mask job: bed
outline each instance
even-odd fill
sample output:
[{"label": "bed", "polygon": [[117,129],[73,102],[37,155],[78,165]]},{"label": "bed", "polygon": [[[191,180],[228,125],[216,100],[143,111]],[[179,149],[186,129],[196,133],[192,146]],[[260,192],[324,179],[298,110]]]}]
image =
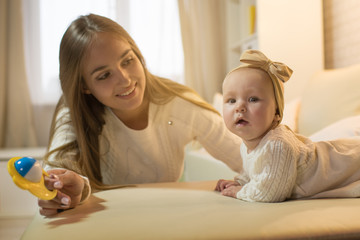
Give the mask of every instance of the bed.
[{"label": "bed", "polygon": [[[231,218],[238,223],[238,228],[245,230],[244,234],[239,239],[360,239],[360,219],[359,212],[360,198],[350,199],[329,199],[295,200],[269,204],[249,203],[239,200],[238,206],[234,206],[234,210],[240,210]],[[314,75],[303,93],[285,104],[283,123],[287,125],[294,131],[310,138],[314,141],[331,140],[345,137],[360,136],[360,64],[334,70],[324,70]],[[231,179],[237,174],[221,162],[213,158],[202,148],[189,148],[186,154],[183,181],[196,181],[224,179]],[[220,93],[214,97],[214,105],[221,113],[221,105],[222,97]],[[220,223],[218,227],[223,227]]]},{"label": "bed", "polygon": [[[106,226],[101,232],[106,235],[111,233],[111,228],[119,238],[123,234],[124,239],[158,239],[360,239],[360,199],[323,199],[286,201],[281,203],[251,203],[221,196],[218,192],[213,191],[216,181],[221,178],[232,179],[236,174],[223,163],[211,157],[203,148],[191,145],[186,149],[184,174],[180,183],[156,184],[147,189],[142,187],[101,192],[94,194],[89,202],[80,206],[78,215],[71,215],[71,211],[63,213],[57,217],[48,219],[41,216],[37,213],[32,223],[24,234],[24,239],[34,239],[44,234],[51,237],[58,236],[63,238],[67,233],[61,230],[68,229],[90,231],[95,235],[89,234],[88,239],[99,239],[98,231],[91,231],[91,226],[97,226],[95,220],[113,218],[118,224]],[[349,67],[335,70],[322,71],[315,75],[302,95],[286,103],[283,122],[295,131],[309,137],[315,141],[360,135],[360,68],[360,64]],[[142,202],[137,206],[137,198],[132,202],[125,202],[132,206],[128,208],[116,203],[125,200],[127,196],[139,196]],[[134,216],[133,223],[113,214],[124,211],[130,216]],[[221,107],[221,95],[217,94],[214,104],[217,108]],[[79,216],[80,220],[74,224],[75,228],[68,228],[69,223]],[[80,215],[82,211],[96,211],[87,215]],[[144,222],[149,215],[157,215],[159,218],[150,218]],[[125,225],[127,230],[119,231]],[[96,202],[99,198],[103,202]]]},{"label": "bed", "polygon": [[200,239],[208,240],[233,239],[352,239],[358,239],[360,235],[360,199],[324,199],[291,201],[280,203],[250,203],[222,196],[217,192],[212,191],[215,181],[200,181],[198,182],[188,182],[141,184],[131,187],[94,193],[87,202],[74,209],[63,212],[51,218],[45,218],[37,213],[35,217],[22,236],[22,240],[43,239],[150,239],[156,240],[163,239]]},{"label": "bed", "polygon": [[[316,73],[309,82],[305,90],[300,96],[290,100],[285,104],[284,115],[282,123],[287,125],[294,131],[310,138],[314,141],[329,140],[346,137],[356,136],[360,136],[360,64],[349,67],[331,70],[326,70]],[[236,173],[229,169],[226,165],[210,156],[201,146],[195,144],[186,151],[185,162],[185,169],[183,179],[185,181],[210,180],[215,180],[221,178],[232,179]],[[221,112],[222,100],[221,94],[215,94],[213,103],[214,107]],[[206,172],[202,170],[207,168]]]}]

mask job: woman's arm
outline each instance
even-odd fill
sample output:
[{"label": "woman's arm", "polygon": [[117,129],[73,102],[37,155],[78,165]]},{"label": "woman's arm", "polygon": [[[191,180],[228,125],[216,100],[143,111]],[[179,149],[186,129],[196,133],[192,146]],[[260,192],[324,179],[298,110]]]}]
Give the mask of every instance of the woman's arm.
[{"label": "woman's arm", "polygon": [[242,172],[242,159],[240,153],[240,146],[242,141],[239,137],[232,133],[227,129],[223,120],[221,116],[207,110],[203,109],[196,113],[195,118],[196,126],[194,129],[194,133],[196,138],[207,151],[215,158],[222,161],[232,169],[233,171],[238,172]]},{"label": "woman's arm", "polygon": [[[62,166],[56,156],[56,151],[45,160],[44,170],[48,172],[51,177],[45,179],[45,183],[48,189],[57,189],[59,194],[51,201],[39,200],[38,203],[41,215],[49,216],[57,213],[58,209],[65,209],[74,207],[81,202],[82,202],[89,198],[91,191],[89,180],[84,176],[78,174],[71,169],[67,169],[60,167],[53,167],[56,166]],[[74,130],[70,122],[70,118],[68,108],[64,107],[57,112],[56,121],[56,125],[53,137],[49,147],[49,151],[57,149],[75,140],[75,135]],[[76,152],[73,151],[66,154],[69,161],[75,156]]]}]

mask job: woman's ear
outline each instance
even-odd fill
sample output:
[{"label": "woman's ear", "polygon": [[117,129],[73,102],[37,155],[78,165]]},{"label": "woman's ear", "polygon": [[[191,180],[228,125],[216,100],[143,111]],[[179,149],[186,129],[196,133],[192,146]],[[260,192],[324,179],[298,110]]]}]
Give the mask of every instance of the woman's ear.
[{"label": "woman's ear", "polygon": [[278,112],[280,112],[278,108],[276,108],[274,119],[274,121],[280,122],[279,121],[281,120],[280,115],[280,113]]},{"label": "woman's ear", "polygon": [[281,119],[279,114],[275,114],[274,121],[280,121]]},{"label": "woman's ear", "polygon": [[90,90],[84,85],[82,91],[84,94],[91,94]]}]

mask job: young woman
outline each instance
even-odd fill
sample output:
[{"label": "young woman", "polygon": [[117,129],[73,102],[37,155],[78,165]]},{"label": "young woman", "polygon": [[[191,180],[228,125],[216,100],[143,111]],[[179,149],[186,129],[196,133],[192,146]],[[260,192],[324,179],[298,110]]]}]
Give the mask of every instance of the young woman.
[{"label": "young woman", "polygon": [[244,169],[239,175],[235,177],[235,181],[219,180],[216,187],[216,191],[221,191],[223,195],[248,201],[269,202],[279,202],[287,199],[337,197],[360,197],[360,137],[341,139],[333,141],[313,142],[309,139],[294,133],[286,126],[280,124],[283,114],[284,104],[283,91],[283,85],[291,76],[292,70],[282,63],[272,62],[261,52],[254,50],[248,50],[242,56],[240,61],[246,63],[231,71],[226,77],[223,84],[223,92],[224,98],[223,113],[225,122],[230,131],[242,138],[243,142],[240,148]]},{"label": "young woman", "polygon": [[193,140],[199,141],[211,155],[224,162],[235,171],[240,171],[242,167],[238,160],[240,155],[237,149],[241,141],[227,129],[220,115],[191,89],[167,79],[152,75],[147,69],[144,59],[134,41],[120,25],[107,18],[91,14],[80,17],[71,23],[64,35],[60,47],[60,79],[63,95],[58,104],[54,117],[48,153],[45,157],[45,169],[52,175],[46,182],[48,189],[58,189],[58,196],[52,201],[39,200],[40,213],[47,216],[54,214],[60,209],[74,207],[88,196],[92,188],[105,189],[127,184],[177,181],[181,177],[184,165],[184,147]]}]

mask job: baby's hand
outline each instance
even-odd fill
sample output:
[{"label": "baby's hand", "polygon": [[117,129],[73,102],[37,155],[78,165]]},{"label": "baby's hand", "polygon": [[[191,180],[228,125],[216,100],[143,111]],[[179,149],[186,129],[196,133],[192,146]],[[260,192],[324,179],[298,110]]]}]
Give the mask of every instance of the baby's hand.
[{"label": "baby's hand", "polygon": [[243,187],[238,184],[237,186],[233,185],[226,188],[221,191],[221,194],[225,196],[236,198],[237,192],[239,192],[241,189]]},{"label": "baby's hand", "polygon": [[217,183],[215,190],[221,192],[225,189],[231,186],[237,186],[241,185],[237,182],[232,180],[228,180],[220,179]]}]

